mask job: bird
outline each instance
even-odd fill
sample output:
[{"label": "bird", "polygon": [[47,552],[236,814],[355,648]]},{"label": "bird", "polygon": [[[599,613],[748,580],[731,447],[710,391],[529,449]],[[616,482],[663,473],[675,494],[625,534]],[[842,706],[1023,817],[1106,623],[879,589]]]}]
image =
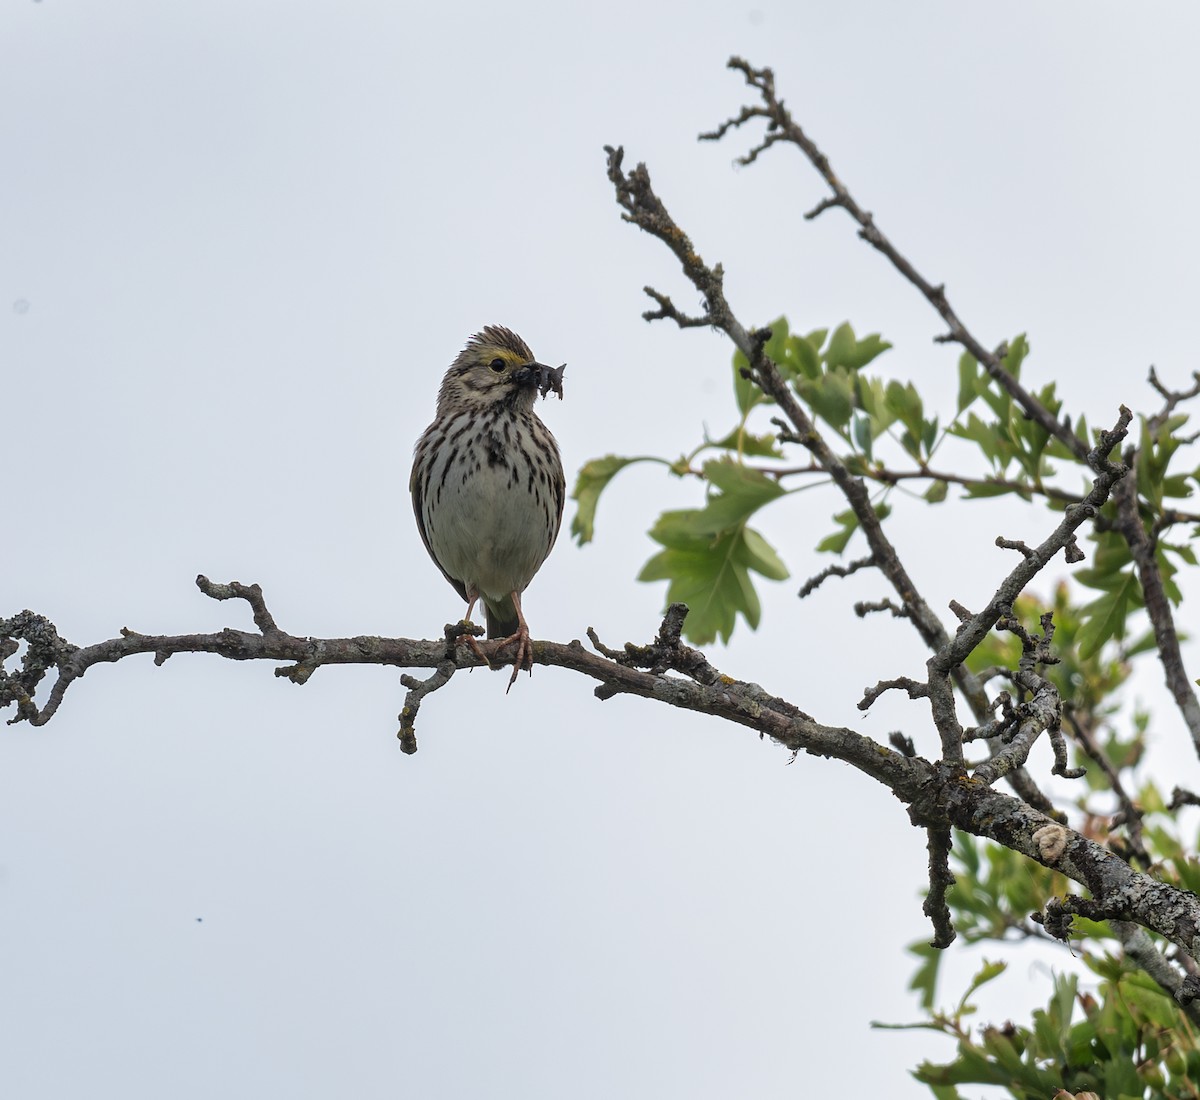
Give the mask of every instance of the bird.
[{"label": "bird", "polygon": [[[553,548],[561,525],[566,482],[556,439],[533,409],[536,398],[554,391],[561,400],[564,365],[554,368],[538,362],[524,340],[506,326],[490,325],[471,336],[445,373],[437,397],[435,418],[415,444],[410,489],[418,531],[431,558],[468,606],[464,621],[468,625],[477,602],[483,603],[489,639],[500,639],[493,654],[515,645],[513,671],[506,692],[512,688],[522,667],[532,673],[532,646],[521,597]],[[490,665],[473,633],[460,636]]]}]

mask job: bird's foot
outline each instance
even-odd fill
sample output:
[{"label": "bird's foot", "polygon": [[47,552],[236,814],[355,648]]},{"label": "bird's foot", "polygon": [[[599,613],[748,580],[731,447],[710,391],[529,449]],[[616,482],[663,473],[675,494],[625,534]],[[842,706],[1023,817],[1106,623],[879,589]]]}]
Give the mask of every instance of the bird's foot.
[{"label": "bird's foot", "polygon": [[473,623],[468,618],[446,628],[447,638],[451,640],[453,648],[466,644],[489,670],[493,667],[487,655],[477,639],[484,632],[484,628]]},{"label": "bird's foot", "polygon": [[501,640],[496,644],[494,652],[499,653],[512,644],[516,645],[512,674],[506,689],[506,695],[516,681],[519,671],[523,669],[532,673],[533,649],[528,629],[523,623],[515,633]]}]

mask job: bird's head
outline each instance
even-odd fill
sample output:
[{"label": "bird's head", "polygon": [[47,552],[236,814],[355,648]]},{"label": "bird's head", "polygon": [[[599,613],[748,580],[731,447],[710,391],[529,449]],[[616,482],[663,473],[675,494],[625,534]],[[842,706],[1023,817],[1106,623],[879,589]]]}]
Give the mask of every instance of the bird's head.
[{"label": "bird's head", "polygon": [[544,396],[551,390],[562,396],[562,375],[564,367],[552,368],[538,362],[527,344],[514,332],[501,326],[489,326],[472,336],[446,372],[439,392],[438,403],[439,414],[464,404],[486,406],[505,403],[529,412],[538,393]]}]

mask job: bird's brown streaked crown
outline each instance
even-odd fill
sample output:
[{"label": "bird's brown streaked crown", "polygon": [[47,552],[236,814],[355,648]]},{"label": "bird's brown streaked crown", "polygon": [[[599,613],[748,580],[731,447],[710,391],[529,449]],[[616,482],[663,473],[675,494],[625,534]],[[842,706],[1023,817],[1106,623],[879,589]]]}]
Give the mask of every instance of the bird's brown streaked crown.
[{"label": "bird's brown streaked crown", "polygon": [[[447,411],[467,393],[498,395],[501,386],[510,394],[509,386],[516,368],[536,364],[533,352],[521,337],[506,327],[490,324],[471,336],[446,373],[438,394],[438,411],[440,415]],[[497,360],[501,360],[505,366],[498,372],[488,369]],[[525,398],[531,407],[533,398],[531,394]]]}]

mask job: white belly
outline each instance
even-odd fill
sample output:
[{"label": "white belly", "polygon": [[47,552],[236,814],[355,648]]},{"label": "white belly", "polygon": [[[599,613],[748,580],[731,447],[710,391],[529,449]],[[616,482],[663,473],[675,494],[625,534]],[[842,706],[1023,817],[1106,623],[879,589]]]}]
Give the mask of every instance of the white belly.
[{"label": "white belly", "polygon": [[464,473],[443,477],[446,456],[434,462],[431,498],[423,501],[425,527],[434,556],[448,574],[493,602],[502,600],[512,592],[522,593],[547,556],[552,542],[547,536],[547,494],[542,492],[543,504],[527,488],[530,477],[535,475],[525,454],[510,451],[502,462],[490,466],[485,458]]}]

